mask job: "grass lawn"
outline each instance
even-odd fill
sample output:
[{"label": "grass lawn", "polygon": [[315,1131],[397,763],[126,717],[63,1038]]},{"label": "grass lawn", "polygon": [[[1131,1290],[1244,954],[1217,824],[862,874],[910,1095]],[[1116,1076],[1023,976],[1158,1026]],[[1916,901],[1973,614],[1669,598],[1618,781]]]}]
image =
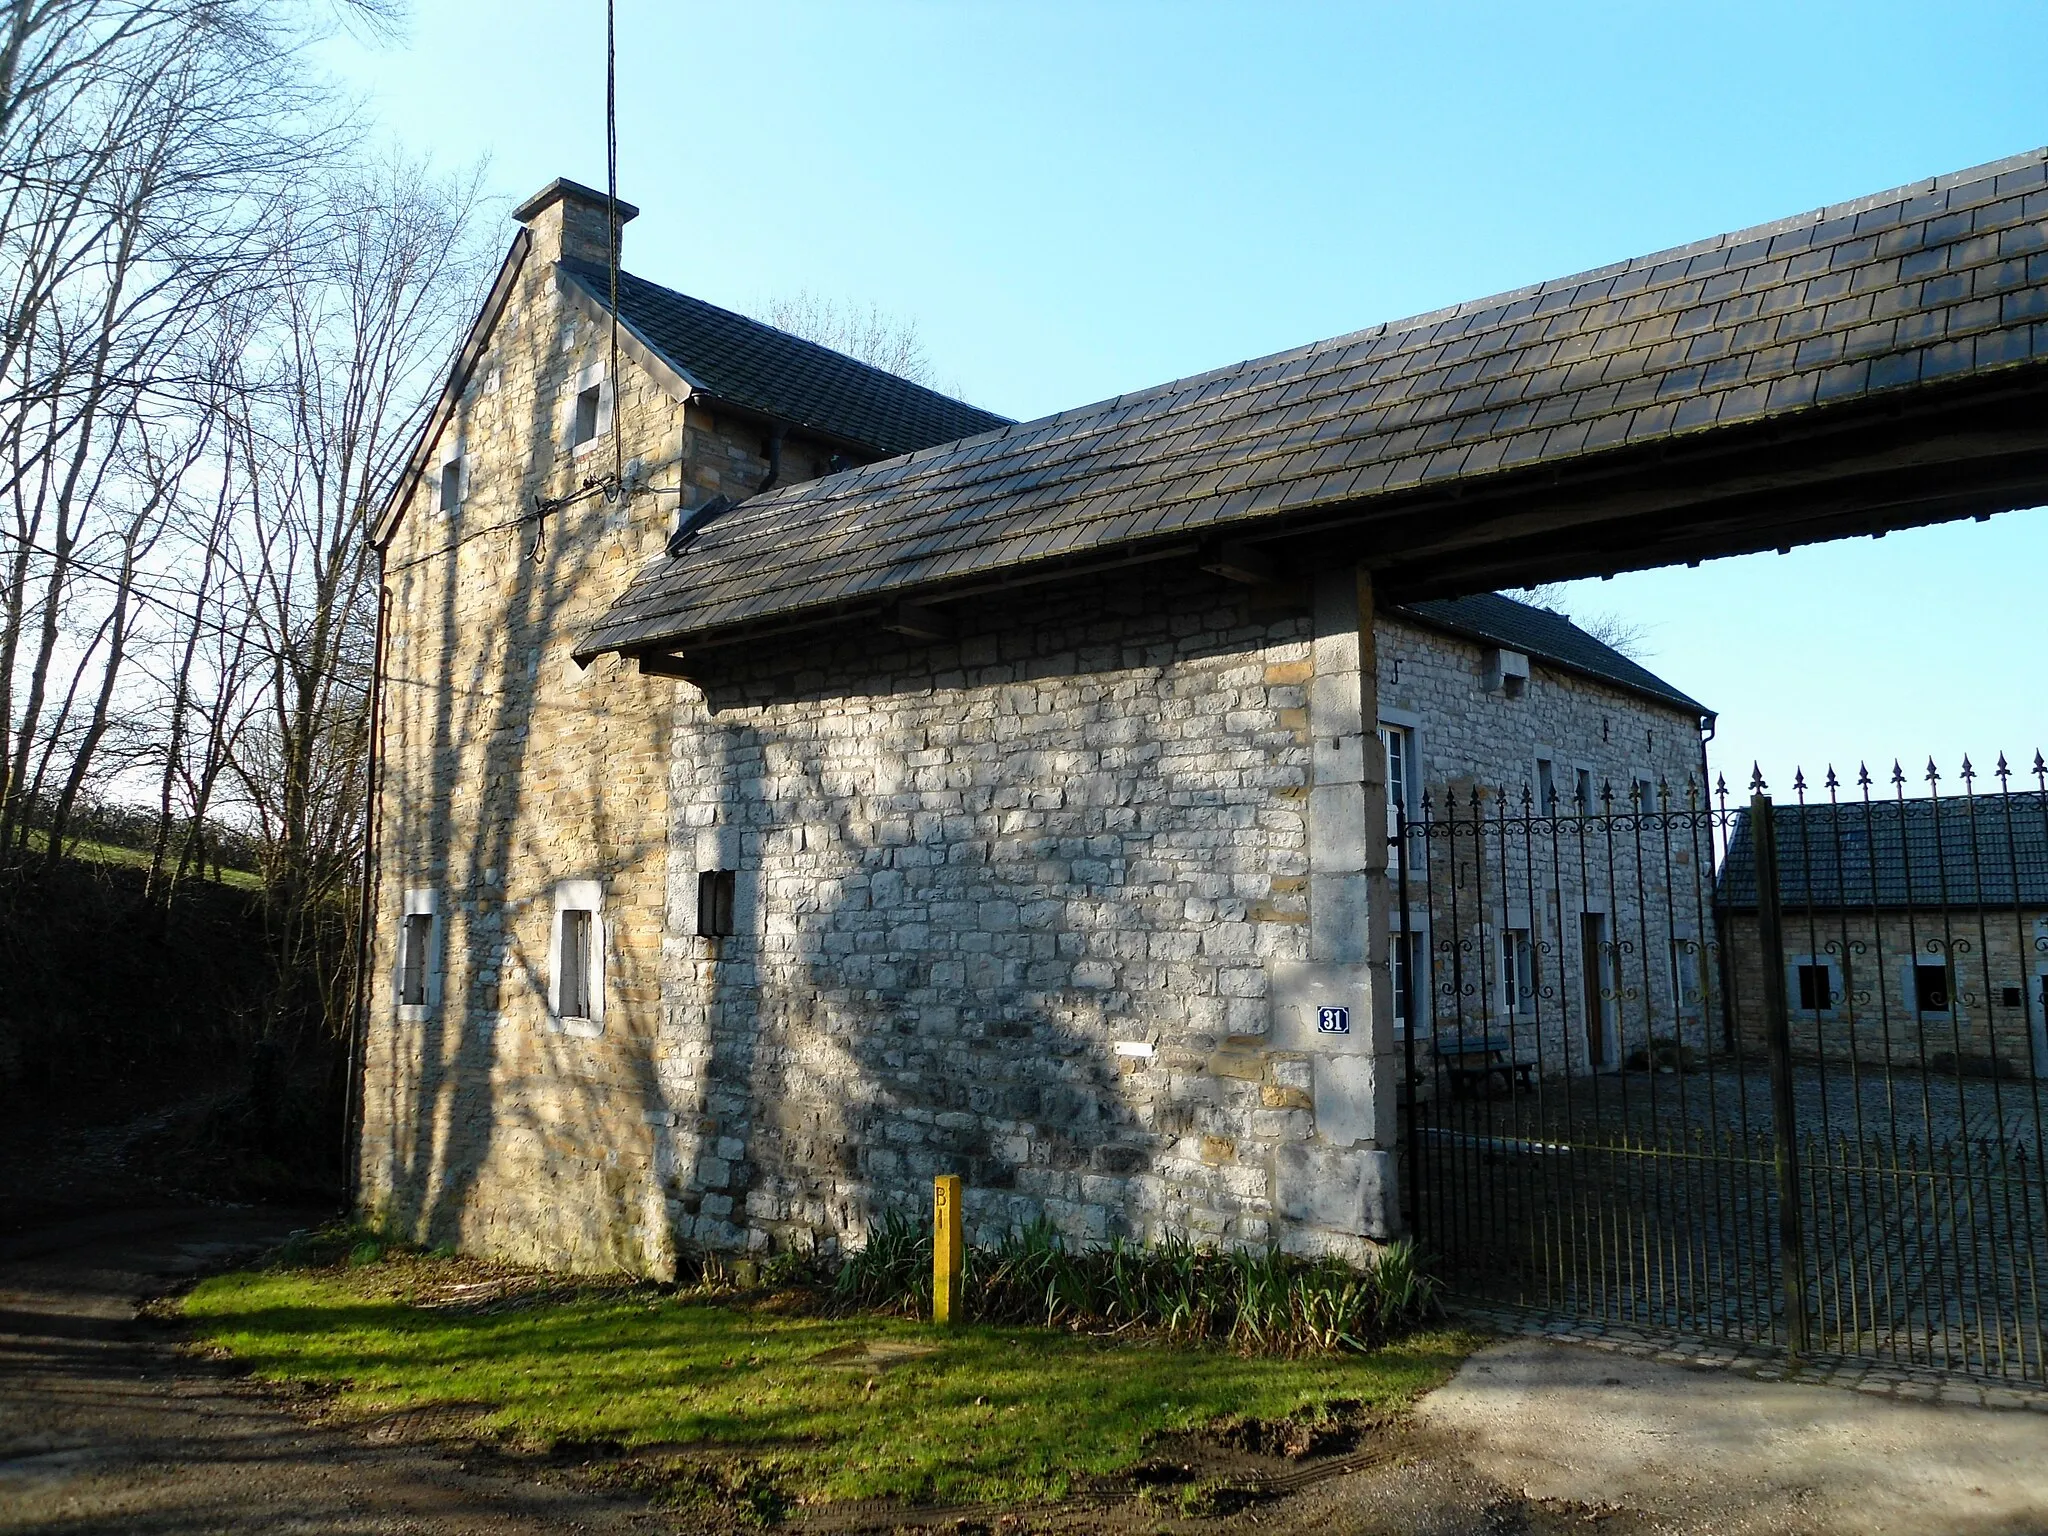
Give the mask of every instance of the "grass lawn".
[{"label": "grass lawn", "polygon": [[[367,1415],[438,1404],[491,1404],[482,1427],[528,1445],[597,1440],[729,1453],[788,1500],[810,1503],[881,1496],[932,1503],[1057,1499],[1087,1477],[1130,1469],[1162,1433],[1197,1430],[1230,1416],[1270,1419],[1354,1418],[1397,1410],[1445,1379],[1476,1340],[1452,1331],[1419,1334],[1378,1352],[1286,1360],[1021,1328],[967,1327],[944,1334],[902,1318],[816,1316],[779,1302],[712,1301],[694,1293],[600,1287],[484,1306],[449,1305],[455,1282],[481,1272],[468,1262],[393,1255],[362,1267],[280,1268],[209,1279],[187,1298],[184,1311],[202,1336],[271,1380],[338,1386],[342,1411]],[[886,1369],[872,1357],[898,1354]]]}]

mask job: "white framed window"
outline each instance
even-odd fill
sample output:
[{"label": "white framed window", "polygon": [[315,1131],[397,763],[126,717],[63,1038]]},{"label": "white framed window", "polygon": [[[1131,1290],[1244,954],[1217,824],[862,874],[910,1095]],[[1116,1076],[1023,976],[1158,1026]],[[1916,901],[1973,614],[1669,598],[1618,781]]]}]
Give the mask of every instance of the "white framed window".
[{"label": "white framed window", "polygon": [[440,977],[438,891],[418,888],[404,890],[394,965],[394,1000],[402,1018],[420,1018],[440,1001]]},{"label": "white framed window", "polygon": [[1533,781],[1535,814],[1540,817],[1552,817],[1558,814],[1557,774],[1553,757],[1547,753],[1540,753],[1535,757]]},{"label": "white framed window", "polygon": [[1705,995],[1705,946],[1693,935],[1679,932],[1669,940],[1670,973],[1669,984],[1674,1011],[1682,1016],[1698,1013]]},{"label": "white framed window", "polygon": [[1426,929],[1404,930],[1396,928],[1389,931],[1389,977],[1392,991],[1394,1027],[1397,1033],[1406,1033],[1412,1023],[1420,1035],[1433,1031],[1429,951]]},{"label": "white framed window", "polygon": [[548,966],[548,998],[551,1024],[565,1033],[592,1037],[602,1032],[605,1009],[607,947],[601,882],[594,880],[568,880],[556,884]]},{"label": "white framed window", "polygon": [[1508,927],[1501,930],[1500,962],[1502,1011],[1511,1015],[1533,1014],[1536,1007],[1536,964],[1531,932],[1527,927]]},{"label": "white framed window", "polygon": [[1378,725],[1379,737],[1384,751],[1386,770],[1387,831],[1390,839],[1398,835],[1399,816],[1404,812],[1412,823],[1419,815],[1419,795],[1416,726],[1414,722],[1382,717]]},{"label": "white framed window", "polygon": [[1840,973],[1833,960],[1827,956],[1799,955],[1788,961],[1787,998],[1791,1012],[1811,1017],[1833,1015],[1843,996]]},{"label": "white framed window", "polygon": [[464,439],[460,434],[451,432],[443,444],[434,490],[435,510],[443,516],[452,515],[467,498],[469,479],[469,462]]},{"label": "white framed window", "polygon": [[612,383],[606,376],[606,365],[601,362],[586,367],[574,378],[567,405],[566,434],[568,445],[573,452],[585,452],[610,434],[613,408]]}]

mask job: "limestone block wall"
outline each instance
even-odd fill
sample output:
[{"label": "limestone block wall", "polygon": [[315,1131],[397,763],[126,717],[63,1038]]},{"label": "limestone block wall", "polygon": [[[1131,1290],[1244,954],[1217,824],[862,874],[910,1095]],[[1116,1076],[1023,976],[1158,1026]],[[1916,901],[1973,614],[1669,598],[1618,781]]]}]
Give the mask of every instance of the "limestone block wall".
[{"label": "limestone block wall", "polygon": [[[1041,1216],[1079,1237],[1190,1235],[1223,1241],[1360,1251],[1361,1239],[1287,1219],[1275,1189],[1280,1153],[1314,1136],[1314,1062],[1268,1039],[1270,969],[1308,956],[1311,623],[1307,612],[1254,613],[1246,591],[1191,571],[1163,569],[959,606],[961,637],[935,645],[869,634],[733,659],[679,701],[672,742],[670,914],[658,1072],[671,1117],[669,1209],[679,1237],[717,1247],[856,1243],[888,1209],[923,1220],[933,1174],[963,1173],[970,1221],[982,1239]],[[697,936],[697,872],[736,871],[735,935]]]},{"label": "limestone block wall", "polygon": [[[648,490],[611,503],[593,494],[538,520],[533,497],[567,495],[613,467],[609,434],[580,449],[569,443],[573,396],[609,368],[609,329],[595,306],[556,277],[554,258],[603,248],[588,208],[565,201],[534,218],[532,247],[434,460],[461,452],[461,504],[444,513],[435,472],[416,491],[387,553],[388,618],[373,971],[360,1158],[362,1203],[371,1216],[422,1240],[571,1269],[665,1271],[674,1256],[659,1167],[662,1093],[654,1070],[667,887],[669,734],[676,685],[611,656],[579,669],[570,649],[674,528],[677,506],[750,490],[767,470],[761,429],[704,412],[630,350],[606,387],[628,468]],[[559,1019],[548,998],[561,891],[595,889],[602,936],[601,1022]],[[404,913],[432,914],[433,982],[426,1006],[401,1006],[396,985]],[[826,456],[818,446],[795,440],[783,446],[785,475],[814,473]]]},{"label": "limestone block wall", "polygon": [[[2048,912],[1957,908],[1913,913],[1792,909],[1784,913],[1784,940],[1793,1051],[1799,1057],[2005,1076],[2048,1076]],[[1733,1018],[1744,1052],[1762,1065],[1766,1043],[1761,946],[1754,912],[1736,911],[1723,916]],[[1950,1008],[1922,1013],[1911,969],[1921,964],[1947,967]],[[1798,972],[1802,965],[1827,968],[1829,1004],[1821,1009],[1803,1008]]]},{"label": "limestone block wall", "polygon": [[[1411,731],[1409,810],[1419,819],[1425,791],[1433,820],[1458,819],[1457,835],[1410,839],[1408,889],[1418,1036],[1444,1032],[1509,1039],[1517,1059],[1536,1061],[1547,1074],[1614,1068],[1655,1038],[1680,1038],[1698,1050],[1719,1039],[1717,969],[1712,920],[1712,839],[1705,818],[1688,815],[1702,784],[1702,747],[1696,714],[1531,659],[1529,679],[1516,696],[1489,683],[1485,645],[1388,614],[1379,624],[1380,719]],[[1530,936],[1533,995],[1512,1008],[1503,978],[1502,934],[1507,929]],[[1524,824],[1518,819],[1536,813],[1537,759],[1550,762],[1558,815]],[[1592,821],[1575,820],[1581,778],[1591,787]],[[1486,832],[1471,834],[1475,793]],[[1631,798],[1643,779],[1662,788]],[[1639,818],[1626,814],[1644,804],[1657,814]],[[1503,790],[1510,825],[1500,826]]]}]

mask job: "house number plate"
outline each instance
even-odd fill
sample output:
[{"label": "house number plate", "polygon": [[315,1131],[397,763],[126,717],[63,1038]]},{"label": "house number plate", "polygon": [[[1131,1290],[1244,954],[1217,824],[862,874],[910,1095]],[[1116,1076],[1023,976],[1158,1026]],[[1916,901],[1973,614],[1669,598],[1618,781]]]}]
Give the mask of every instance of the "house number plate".
[{"label": "house number plate", "polygon": [[1349,1008],[1344,1006],[1325,1006],[1318,1009],[1317,1028],[1319,1033],[1345,1035],[1349,1033]]}]

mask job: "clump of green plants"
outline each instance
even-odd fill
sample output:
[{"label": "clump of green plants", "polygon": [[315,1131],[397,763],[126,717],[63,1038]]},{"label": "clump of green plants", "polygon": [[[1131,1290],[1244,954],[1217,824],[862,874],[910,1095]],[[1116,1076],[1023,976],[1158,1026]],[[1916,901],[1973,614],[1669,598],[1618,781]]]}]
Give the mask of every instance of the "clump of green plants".
[{"label": "clump of green plants", "polygon": [[[1175,1237],[1149,1246],[1115,1239],[1103,1244],[1074,1245],[1047,1222],[1013,1230],[997,1243],[967,1248],[962,1295],[966,1314],[976,1321],[1070,1328],[1153,1331],[1177,1340],[1222,1342],[1245,1352],[1287,1354],[1368,1351],[1438,1315],[1438,1288],[1406,1241],[1390,1245],[1364,1270],[1333,1259],[1301,1260],[1272,1249],[1219,1249]],[[871,1232],[867,1246],[842,1262],[834,1283],[835,1295],[844,1306],[923,1315],[931,1305],[932,1243],[931,1235],[892,1211]]]}]

